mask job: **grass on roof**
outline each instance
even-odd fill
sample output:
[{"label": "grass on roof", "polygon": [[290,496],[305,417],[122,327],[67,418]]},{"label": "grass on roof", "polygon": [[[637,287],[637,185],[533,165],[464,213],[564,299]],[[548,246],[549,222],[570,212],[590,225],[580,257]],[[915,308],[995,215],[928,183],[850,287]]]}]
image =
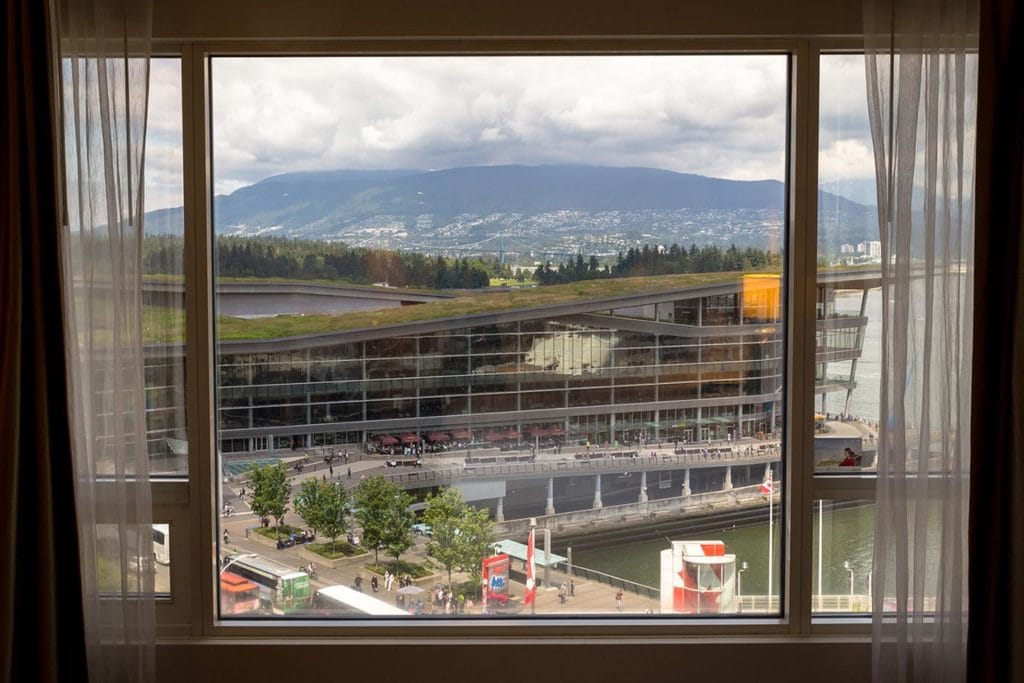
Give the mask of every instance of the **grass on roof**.
[{"label": "grass on roof", "polygon": [[689,286],[735,281],[740,274],[734,272],[724,273],[671,275],[648,278],[644,277],[586,281],[528,289],[463,295],[447,300],[393,308],[337,314],[282,315],[269,318],[249,319],[222,317],[218,319],[218,338],[222,340],[265,339],[366,328],[488,313],[599,298],[651,293]]},{"label": "grass on roof", "polygon": [[[565,303],[584,300],[662,292],[683,287],[723,283],[737,280],[744,273],[722,272],[592,280],[565,284],[496,292],[466,293],[447,300],[368,311],[356,311],[339,314],[293,314],[249,319],[218,315],[217,324],[218,340],[260,340],[360,329]],[[179,342],[183,339],[184,316],[181,310],[147,307],[144,319],[144,335],[146,343]]]}]

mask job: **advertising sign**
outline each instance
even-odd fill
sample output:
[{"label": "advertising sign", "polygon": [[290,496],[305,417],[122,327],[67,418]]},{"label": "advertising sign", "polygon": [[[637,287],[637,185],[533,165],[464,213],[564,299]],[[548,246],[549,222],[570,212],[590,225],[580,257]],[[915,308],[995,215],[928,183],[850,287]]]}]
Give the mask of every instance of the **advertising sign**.
[{"label": "advertising sign", "polygon": [[509,570],[511,563],[511,558],[506,552],[483,559],[482,564],[482,578],[484,598],[487,603],[495,603],[506,604],[509,598]]}]

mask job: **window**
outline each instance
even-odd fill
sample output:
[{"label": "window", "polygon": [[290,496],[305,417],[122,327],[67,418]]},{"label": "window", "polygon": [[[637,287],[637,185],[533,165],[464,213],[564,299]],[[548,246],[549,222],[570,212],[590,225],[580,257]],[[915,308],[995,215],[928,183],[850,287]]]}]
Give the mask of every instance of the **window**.
[{"label": "window", "polygon": [[[787,65],[786,55],[649,56],[213,58],[211,68],[218,401],[221,566],[265,586],[260,606],[244,616],[351,616],[361,609],[324,607],[317,591],[344,586],[392,609],[366,613],[440,618],[531,617],[780,615],[782,496],[765,482],[781,476],[783,290]],[[544,553],[531,576],[525,565],[531,517],[544,533]],[[747,592],[762,597],[743,604],[735,591],[737,563],[748,565]],[[696,310],[697,321],[676,322],[676,310]],[[526,586],[534,579],[542,586],[531,606]],[[273,434],[285,438],[285,448],[270,448]],[[328,445],[339,430],[355,438]],[[738,523],[746,532],[734,535],[720,529]],[[689,357],[671,356],[682,340]],[[261,578],[244,574],[262,562]]]},{"label": "window", "polygon": [[[189,556],[175,555],[175,582],[180,579],[190,594],[180,596],[188,608],[176,633],[201,632],[213,635],[242,633],[256,635],[244,620],[222,624],[216,618],[249,612],[219,600],[215,585],[224,583],[216,577],[220,569],[225,569],[221,578],[232,572],[232,567],[224,567],[223,558],[215,558],[206,541],[222,541],[220,519],[230,522],[234,516],[220,518],[224,503],[234,504],[237,487],[221,499],[222,487],[210,484],[203,468],[211,469],[215,451],[237,454],[249,452],[290,450],[299,434],[293,433],[295,424],[309,424],[310,452],[320,448],[351,453],[364,442],[361,430],[347,430],[347,423],[368,419],[363,413],[372,409],[389,412],[392,420],[405,419],[400,413],[418,405],[421,417],[455,414],[470,414],[478,409],[469,402],[480,400],[480,407],[489,414],[507,411],[501,385],[487,384],[473,370],[484,368],[486,373],[500,370],[508,355],[522,357],[526,345],[537,358],[544,359],[550,345],[534,341],[553,338],[549,322],[522,320],[516,334],[519,340],[516,350],[487,349],[488,335],[501,337],[503,331],[473,329],[462,335],[418,335],[420,345],[415,370],[399,364],[395,376],[381,375],[372,390],[378,392],[371,402],[365,399],[362,391],[371,391],[370,385],[360,386],[364,372],[363,361],[402,358],[401,354],[381,356],[378,348],[364,349],[363,342],[325,347],[319,356],[312,352],[284,359],[253,351],[246,363],[204,362],[200,353],[198,364],[189,366],[189,378],[199,377],[211,392],[215,383],[217,390],[216,403],[206,401],[203,388],[195,389],[197,419],[190,430],[193,448],[188,457],[197,474],[189,484],[189,496],[185,501],[175,497],[164,505],[176,513],[176,542],[182,543]],[[760,634],[806,634],[822,629],[810,621],[811,597],[815,578],[811,574],[814,531],[811,527],[813,498],[838,499],[836,478],[813,481],[801,478],[802,464],[813,448],[813,440],[801,441],[804,431],[790,416],[796,415],[811,425],[813,413],[800,407],[802,402],[789,397],[785,405],[762,404],[742,413],[728,409],[737,391],[747,393],[749,382],[767,383],[761,376],[771,376],[776,383],[789,389],[793,377],[814,377],[814,360],[807,360],[807,370],[801,374],[798,363],[780,374],[779,363],[788,358],[809,359],[808,355],[796,355],[800,350],[793,340],[804,323],[803,318],[795,317],[789,321],[793,328],[776,336],[764,331],[765,339],[744,340],[740,353],[728,348],[730,342],[689,335],[661,335],[657,347],[642,338],[643,330],[628,330],[630,339],[608,339],[605,343],[612,345],[610,367],[624,378],[643,377],[652,363],[640,357],[646,353],[659,360],[661,376],[656,401],[683,401],[712,398],[703,392],[715,392],[718,404],[706,414],[691,407],[666,409],[655,418],[646,408],[643,381],[631,380],[617,383],[595,371],[586,385],[574,383],[568,390],[574,392],[574,401],[585,403],[584,397],[595,397],[597,407],[604,405],[604,391],[608,391],[615,407],[615,426],[606,416],[596,412],[571,416],[568,425],[556,425],[562,432],[561,439],[574,435],[593,435],[596,444],[603,434],[618,432],[622,444],[627,438],[637,443],[643,432],[678,425],[679,438],[686,448],[697,448],[696,442],[718,434],[728,437],[730,427],[745,435],[751,430],[755,437],[791,426],[780,442],[782,447],[789,445],[792,456],[789,471],[773,473],[787,497],[787,514],[799,509],[807,510],[787,517],[789,529],[778,526],[775,539],[780,549],[773,568],[773,581],[780,586],[775,595],[781,619],[768,620],[753,628]],[[206,45],[196,43],[182,46],[185,102],[186,214],[195,218],[186,220],[187,227],[202,234],[209,229],[201,198],[206,193],[197,191],[196,183],[212,180],[200,163],[191,162],[191,158],[206,158],[206,145],[201,112],[206,104],[206,94],[202,86],[204,56],[208,51],[214,54],[229,54],[241,49],[226,43]],[[784,72],[794,74],[785,97],[792,108],[787,123],[798,119],[800,112],[811,110],[817,85],[806,78],[808,60],[817,65],[817,46],[799,42],[737,43],[745,50],[782,50],[798,57]],[[708,308],[699,300],[685,299],[670,304],[655,313],[636,310],[620,313],[615,317],[636,321],[637,325],[672,319],[678,325],[700,326],[704,311],[721,307],[718,302]],[[630,623],[628,633],[738,633],[734,622],[717,622],[710,625],[703,619],[681,626],[675,623],[644,620]],[[791,215],[783,218],[778,251],[782,251],[781,240],[787,230],[791,240],[813,231],[813,221],[801,214],[809,183],[814,183],[796,172],[790,190],[798,198],[790,205]],[[595,489],[593,480],[585,485],[570,480],[554,486],[554,502],[577,500],[587,507],[592,507]],[[789,127],[790,140],[781,149],[781,154],[788,156],[789,169],[812,169],[818,164],[809,162],[811,150],[801,150],[801,129]],[[218,434],[214,446],[213,425],[204,424],[204,411],[216,416],[217,425],[233,429],[248,429],[250,412],[255,426],[267,428],[263,435],[251,436],[230,435],[226,438]],[[650,475],[647,492],[652,499],[656,490],[672,494],[682,490],[684,482],[670,472],[659,472],[657,479]],[[523,394],[546,391],[549,372],[541,364],[526,375],[517,377],[525,387]],[[735,319],[764,328],[773,317],[769,307],[760,306],[751,311],[745,308],[734,313]],[[742,572],[742,565],[736,565],[736,591],[740,596],[757,589],[758,581],[750,569]],[[550,437],[559,438],[550,421],[525,421],[517,430],[524,441],[531,439],[530,432],[533,428],[548,429]],[[625,632],[610,620],[592,625],[575,624],[576,633]],[[309,389],[309,399],[304,394],[298,407],[286,400],[288,385],[305,382]],[[230,579],[239,585],[240,605],[251,605],[251,587],[244,582],[256,583],[244,576],[242,580]],[[450,439],[476,439],[480,434],[473,428],[464,436],[460,425],[441,430]],[[204,339],[213,340],[213,328],[200,314],[197,335],[201,351]],[[599,343],[588,346],[587,358],[578,360],[579,366],[601,360],[604,351]],[[706,386],[702,376],[692,371],[695,363],[719,374],[713,386]],[[430,377],[432,384],[420,383],[418,396],[408,397],[409,373],[414,377]],[[288,50],[261,44],[255,48],[248,44],[243,52],[264,54]],[[493,623],[489,621],[480,624],[480,632],[500,633],[510,622]],[[546,481],[529,494],[543,506],[546,502],[548,488]],[[731,365],[742,364],[746,373],[738,389],[736,379],[728,375]],[[201,262],[214,262],[209,246],[200,242],[196,248]],[[319,623],[317,628],[326,628],[336,633],[345,633],[358,626]],[[700,479],[695,472],[688,482],[692,493],[713,482]],[[285,406],[292,421],[281,424],[273,422],[279,406]],[[558,624],[531,623],[538,633],[557,632]],[[718,49],[722,44],[683,43],[687,49]],[[747,481],[763,482],[763,474],[749,468],[744,475]],[[213,305],[204,296],[201,281],[196,299],[201,308]],[[322,46],[314,52],[346,51],[351,47],[339,42],[327,51]],[[832,654],[852,662],[848,649],[840,648]],[[792,304],[793,291],[784,289],[780,301]],[[219,174],[221,162],[213,149],[214,175]],[[209,570],[211,581],[205,582],[207,562],[212,566],[219,559],[219,568]],[[261,390],[250,399],[245,388],[256,384]],[[603,476],[601,487],[602,498],[612,492]],[[791,251],[786,256],[800,268],[806,268]],[[722,356],[705,359],[702,354],[713,349]],[[386,434],[400,439],[407,432],[388,430]],[[519,513],[509,505],[503,512],[510,518]],[[495,466],[499,463],[466,463],[473,467]],[[219,125],[215,120],[211,132],[215,143]],[[217,315],[231,315],[218,302]],[[572,494],[572,488],[586,488],[583,494]],[[394,405],[396,401],[411,401],[411,406]],[[653,45],[640,43],[639,50],[651,49]],[[229,541],[239,536],[229,528]],[[219,470],[216,479],[232,473]],[[519,492],[518,485],[510,485],[507,490]],[[406,394],[391,394],[395,386]],[[424,471],[413,466],[409,475]],[[275,376],[285,376],[285,381],[272,381]],[[207,507],[212,492],[218,497]],[[197,530],[194,526],[198,518],[204,520]],[[233,386],[242,387],[233,394],[228,389]],[[743,632],[750,633],[750,626],[740,626]],[[631,401],[629,392],[642,397]],[[209,591],[211,600],[199,599]],[[213,57],[214,70],[221,57]],[[542,536],[538,534],[538,545],[543,548]],[[812,310],[816,297],[808,301]],[[216,217],[216,203],[210,209]],[[806,455],[797,455],[796,446]],[[852,489],[843,489],[848,498]],[[215,108],[217,100],[215,95],[211,100]],[[285,623],[282,630],[295,625]],[[219,377],[216,383],[209,381],[215,376]],[[783,511],[781,503],[774,512]],[[870,497],[861,492],[859,498]],[[496,515],[497,507],[489,508]],[[813,329],[810,338],[813,345]]]}]

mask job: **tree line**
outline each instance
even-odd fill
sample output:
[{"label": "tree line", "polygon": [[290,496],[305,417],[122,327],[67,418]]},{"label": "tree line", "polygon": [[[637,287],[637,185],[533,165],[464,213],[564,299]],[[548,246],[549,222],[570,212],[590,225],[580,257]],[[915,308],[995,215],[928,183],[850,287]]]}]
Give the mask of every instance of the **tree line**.
[{"label": "tree line", "polygon": [[[341,243],[269,237],[217,236],[215,245],[217,275],[223,277],[239,277],[336,280],[354,284],[368,285],[383,282],[399,287],[450,289],[455,288],[475,289],[489,286],[492,265],[478,259],[434,257],[413,252],[351,247]],[[175,236],[147,236],[143,242],[143,273],[148,274],[181,274],[183,259],[183,239]]]},{"label": "tree line", "polygon": [[781,254],[750,247],[741,249],[733,245],[724,250],[713,244],[700,247],[694,244],[687,248],[674,244],[667,248],[648,245],[630,248],[626,253],[619,252],[615,263],[602,266],[594,255],[585,260],[582,254],[555,265],[549,263],[538,265],[532,279],[543,285],[568,283],[582,280],[689,273],[743,271],[768,269],[775,270],[781,267]]}]

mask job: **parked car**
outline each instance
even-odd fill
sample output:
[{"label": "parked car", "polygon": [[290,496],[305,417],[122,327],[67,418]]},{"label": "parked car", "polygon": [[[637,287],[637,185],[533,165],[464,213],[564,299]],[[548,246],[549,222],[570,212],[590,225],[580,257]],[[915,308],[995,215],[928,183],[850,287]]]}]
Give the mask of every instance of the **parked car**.
[{"label": "parked car", "polygon": [[419,523],[412,525],[411,530],[414,534],[425,536],[432,536],[432,530],[430,526],[426,524],[422,523]]}]

